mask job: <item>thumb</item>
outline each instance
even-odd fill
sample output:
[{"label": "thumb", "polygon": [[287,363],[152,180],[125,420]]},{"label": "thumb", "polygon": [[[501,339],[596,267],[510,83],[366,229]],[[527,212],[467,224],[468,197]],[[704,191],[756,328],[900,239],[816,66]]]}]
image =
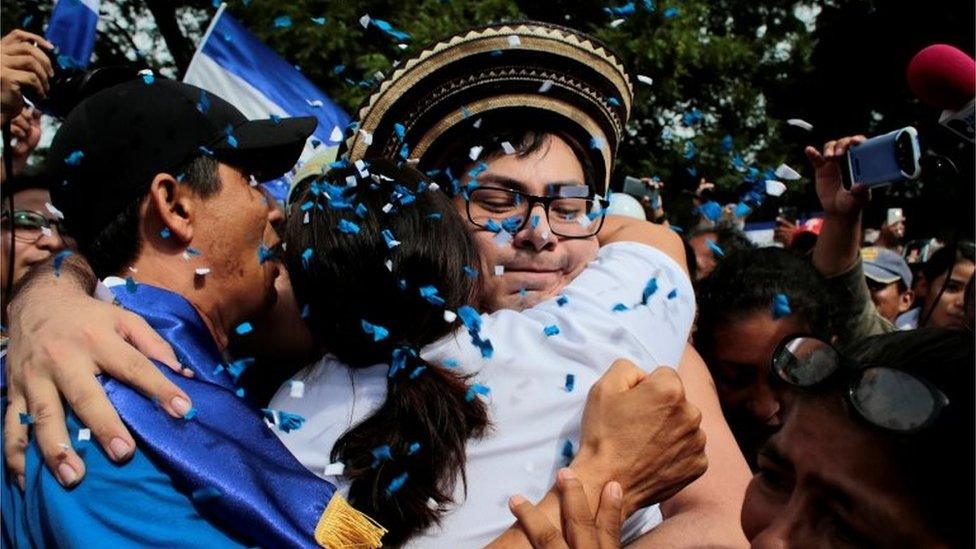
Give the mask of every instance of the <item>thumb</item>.
[{"label": "thumb", "polygon": [[808,146],[803,150],[808,159],[815,168],[818,168],[825,164],[826,161],[819,151],[814,147]]}]

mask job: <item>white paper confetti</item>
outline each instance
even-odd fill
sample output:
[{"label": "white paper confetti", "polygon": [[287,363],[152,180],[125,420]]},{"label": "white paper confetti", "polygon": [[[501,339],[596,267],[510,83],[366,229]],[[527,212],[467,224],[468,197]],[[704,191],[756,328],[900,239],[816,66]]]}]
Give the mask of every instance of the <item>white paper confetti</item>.
[{"label": "white paper confetti", "polygon": [[310,212],[306,211],[304,214],[303,219],[303,224],[308,224],[310,219],[310,215],[309,217]]},{"label": "white paper confetti", "polygon": [[813,131],[813,125],[801,119],[795,118],[793,119],[788,119],[786,123],[792,126],[798,127],[807,131]]},{"label": "white paper confetti", "polygon": [[767,195],[776,197],[781,196],[785,192],[787,188],[785,184],[779,181],[775,180],[765,180],[765,189]]},{"label": "white paper confetti", "polygon": [[502,265],[495,265],[494,268],[494,275],[496,276],[500,276],[504,275],[505,269],[506,268]]},{"label": "white paper confetti", "polygon": [[256,187],[260,184],[259,183],[253,174],[249,176],[249,185],[252,187]]},{"label": "white paper confetti", "polygon": [[290,389],[289,396],[292,398],[303,398],[304,396],[305,386],[304,382],[296,380],[292,380],[290,383]]},{"label": "white paper confetti", "polygon": [[653,80],[650,76],[642,75],[638,74],[636,78],[640,82],[647,85],[653,85]]},{"label": "white paper confetti", "polygon": [[391,259],[390,261],[389,259],[385,261],[384,264],[388,271],[392,272],[393,268],[393,264]]},{"label": "white paper confetti", "polygon": [[477,160],[483,150],[483,146],[472,146],[469,151],[469,157],[472,161]]},{"label": "white paper confetti", "polygon": [[538,90],[539,93],[547,93],[552,87],[554,83],[552,80],[547,80],[542,83],[542,84]]},{"label": "white paper confetti", "polygon": [[51,229],[47,227],[42,227],[41,230],[42,235],[48,237],[52,237],[53,233]]},{"label": "white paper confetti", "polygon": [[480,118],[473,123],[473,127],[476,129],[479,129],[481,125],[482,121],[482,119]]},{"label": "white paper confetti", "polygon": [[433,182],[429,184],[428,189],[428,190],[432,191],[436,191],[440,189],[439,185],[437,183],[433,183]]},{"label": "white paper confetti", "polygon": [[785,164],[781,164],[775,171],[776,176],[781,179],[789,181],[798,180],[801,178],[801,175],[789,166]]},{"label": "white paper confetti", "polygon": [[626,21],[625,20],[624,18],[620,18],[614,20],[609,23],[610,28],[615,28],[619,26]]},{"label": "white paper confetti", "polygon": [[516,35],[511,35],[509,36],[508,37],[508,43],[510,47],[517,47],[517,46],[521,45],[520,37]]},{"label": "white paper confetti", "polygon": [[70,444],[66,443],[58,443],[58,445],[62,450],[62,451],[66,452],[71,449],[71,448]]},{"label": "white paper confetti", "polygon": [[387,214],[392,210],[393,206],[391,203],[387,203],[382,207],[382,211]]},{"label": "white paper confetti", "polygon": [[454,312],[449,310],[445,310],[443,313],[443,317],[446,322],[451,323],[457,318],[457,314]]},{"label": "white paper confetti", "polygon": [[201,268],[196,268],[194,273],[198,276],[204,276],[210,273],[212,269],[203,267]]},{"label": "white paper confetti", "polygon": [[340,462],[331,463],[324,467],[323,474],[326,476],[341,476],[344,472],[345,467],[344,463]]},{"label": "white paper confetti", "polygon": [[362,160],[357,160],[354,164],[360,176],[364,178],[369,176],[369,172],[366,163]]},{"label": "white paper confetti", "polygon": [[365,29],[369,26],[371,20],[370,16],[367,14],[362,16],[359,20],[360,25]]},{"label": "white paper confetti", "polygon": [[307,99],[305,99],[308,105],[313,108],[320,108],[324,105],[322,100],[310,100],[306,98]]},{"label": "white paper confetti", "polygon": [[507,141],[505,141],[501,143],[502,148],[506,155],[510,155],[515,153],[516,151],[514,147]]},{"label": "white paper confetti", "polygon": [[338,142],[342,140],[343,134],[342,130],[338,126],[334,126],[329,138],[331,142]]},{"label": "white paper confetti", "polygon": [[510,243],[513,239],[512,235],[506,231],[503,230],[498,232],[492,239],[495,244],[499,246],[504,246]]},{"label": "white paper confetti", "polygon": [[348,187],[355,187],[357,183],[357,180],[355,175],[348,175],[345,180],[347,188]]},{"label": "white paper confetti", "polygon": [[89,441],[91,438],[91,430],[88,428],[83,428],[78,430],[77,440],[82,441]]},{"label": "white paper confetti", "polygon": [[50,213],[60,220],[64,220],[64,214],[54,206],[50,203],[45,203],[45,206],[49,213]]}]

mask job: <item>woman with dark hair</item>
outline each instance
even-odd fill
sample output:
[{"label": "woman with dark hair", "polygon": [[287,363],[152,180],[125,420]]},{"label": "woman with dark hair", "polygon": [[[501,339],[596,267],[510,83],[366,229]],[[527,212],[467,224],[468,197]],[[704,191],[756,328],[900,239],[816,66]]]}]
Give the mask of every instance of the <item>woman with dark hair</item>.
[{"label": "woman with dark hair", "polygon": [[[332,172],[300,189],[287,222],[285,256],[296,296],[319,348],[330,354],[298,375],[290,385],[313,379],[316,395],[306,395],[289,410],[305,415],[305,407],[349,421],[335,421],[325,435],[333,435],[332,461],[345,464],[339,487],[348,491],[348,501],[389,529],[384,542],[395,546],[439,520],[442,506],[451,502],[456,477],[464,481],[465,441],[483,434],[489,420],[482,400],[469,398],[466,381],[441,364],[428,363],[419,354],[420,349],[455,330],[453,313],[475,297],[478,279],[465,275],[465,266],[476,264],[475,251],[461,220],[445,194],[431,190],[418,172],[379,159],[368,163],[369,177],[353,168]],[[386,395],[371,391],[368,382],[378,372],[386,382]],[[308,434],[300,429],[282,437],[287,446]],[[377,409],[367,417],[360,417],[371,405]],[[297,456],[308,467],[308,456]]]},{"label": "woman with dark hair", "polygon": [[822,280],[809,261],[787,250],[771,247],[741,250],[720,261],[712,274],[701,282],[698,292],[699,312],[694,342],[713,375],[724,413],[748,461],[753,462],[757,446],[782,424],[782,408],[780,399],[768,382],[768,364],[777,343],[785,336],[797,333],[811,333],[825,339],[831,338],[829,296]]},{"label": "woman with dark hair", "polygon": [[932,328],[914,329],[865,338],[838,353],[826,342],[812,338],[788,338],[769,366],[782,385],[796,387],[782,428],[759,452],[758,469],[747,492],[742,515],[742,526],[753,547],[973,547],[973,527],[974,340],[972,333]]}]

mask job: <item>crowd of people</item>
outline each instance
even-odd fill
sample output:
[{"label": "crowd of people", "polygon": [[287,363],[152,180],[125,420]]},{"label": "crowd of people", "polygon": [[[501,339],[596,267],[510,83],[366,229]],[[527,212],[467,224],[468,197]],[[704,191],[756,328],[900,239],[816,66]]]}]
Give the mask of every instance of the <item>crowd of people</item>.
[{"label": "crowd of people", "polygon": [[[842,160],[865,136],[842,137],[804,150],[824,217],[803,232],[784,218],[774,246],[757,246],[735,222],[708,219],[678,233],[659,200],[647,205],[650,220],[614,214],[609,197],[616,152],[625,136],[634,91],[625,63],[592,36],[549,23],[491,24],[447,37],[400,64],[366,99],[338,152],[320,150],[296,166],[317,121],[301,117],[250,120],[223,98],[189,84],[145,75],[87,93],[64,118],[40,167],[25,167],[40,138],[40,112],[23,96],[45,97],[52,73],[45,39],[18,29],[2,39],[2,122],[10,127],[4,150],[2,237],[4,301],[2,531],[7,546],[362,547],[806,547],[965,547],[973,544],[974,245],[960,237],[913,253],[904,246],[904,219],[891,219],[868,246],[862,228],[868,190],[842,186]],[[286,204],[278,203],[260,183],[284,176],[292,181]]]}]

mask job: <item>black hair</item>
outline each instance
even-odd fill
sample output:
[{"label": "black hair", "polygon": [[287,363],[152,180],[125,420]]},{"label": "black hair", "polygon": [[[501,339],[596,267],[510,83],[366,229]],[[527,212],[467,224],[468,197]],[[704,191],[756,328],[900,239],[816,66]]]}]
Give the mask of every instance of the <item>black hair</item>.
[{"label": "black hair", "polygon": [[[90,239],[78,237],[77,242],[78,249],[87,260],[96,276],[102,278],[119,273],[137,258],[141,245],[138,228],[140,223],[139,210],[146,193],[132,200],[120,210],[113,220]],[[218,161],[208,156],[200,156],[188,162],[183,169],[174,170],[175,174],[181,175],[180,181],[203,197],[209,197],[220,190],[221,185],[218,173]]]},{"label": "black hair", "polygon": [[775,296],[785,294],[792,314],[800,318],[808,325],[810,332],[826,340],[830,339],[831,331],[829,294],[822,278],[809,261],[781,248],[768,247],[743,249],[729,255],[719,262],[709,277],[701,281],[698,291],[699,314],[695,336],[695,345],[709,363],[713,350],[715,329],[764,310],[772,315]]},{"label": "black hair", "polygon": [[[483,119],[478,128],[471,128],[460,136],[461,138],[451,142],[434,158],[424,158],[422,166],[434,166],[441,168],[439,180],[443,181],[445,190],[450,194],[457,193],[454,182],[463,179],[463,175],[479,162],[487,162],[506,154],[504,143],[509,144],[518,158],[525,158],[551,145],[551,137],[558,137],[568,145],[581,165],[586,183],[595,194],[602,194],[603,181],[595,181],[596,173],[591,154],[596,154],[596,150],[588,149],[568,132],[562,129],[555,123],[547,124],[544,118],[533,121],[520,121],[516,123],[507,119],[495,119],[488,117]],[[473,147],[482,147],[476,160],[471,160],[470,153]]]},{"label": "black hair", "polygon": [[701,235],[713,235],[712,241],[721,249],[724,254],[722,258],[716,257],[717,261],[734,253],[741,250],[746,250],[755,248],[755,246],[742,231],[726,223],[720,223],[713,227],[708,227],[698,228],[689,233],[688,240]]},{"label": "black hair", "polygon": [[[945,246],[936,251],[921,267],[921,271],[928,283],[932,284],[936,278],[945,274],[958,262],[965,260],[972,262],[976,262],[976,255],[974,255],[974,244],[968,241],[964,241],[955,246]],[[937,289],[933,288],[929,291],[937,291]]]},{"label": "black hair", "polygon": [[[349,501],[389,530],[383,542],[396,546],[440,520],[459,477],[465,484],[464,465],[467,439],[482,435],[488,424],[487,410],[479,399],[468,399],[466,379],[442,365],[428,363],[419,356],[421,348],[453,332],[458,323],[445,320],[444,310],[456,311],[477,296],[479,279],[468,276],[466,267],[477,265],[475,245],[448,195],[430,189],[420,172],[379,159],[368,162],[369,177],[359,178],[355,169],[332,170],[321,180],[304,182],[287,220],[285,257],[299,305],[308,306],[307,319],[318,345],[352,368],[364,368],[380,363],[391,364],[386,400],[376,412],[341,436],[331,451],[331,459],[345,463],[344,475],[352,480]],[[373,449],[389,446],[390,460],[374,457]],[[404,472],[410,475],[399,490],[389,488]],[[374,335],[377,326],[389,333],[378,341]],[[345,184],[350,175],[357,181],[352,187]],[[392,249],[387,239],[400,241]],[[395,208],[384,214],[387,204]]]},{"label": "black hair", "polygon": [[24,190],[33,189],[50,190],[54,184],[55,178],[51,173],[42,169],[26,171],[12,176],[3,182],[3,196],[4,210],[9,202],[8,198]]},{"label": "black hair", "polygon": [[[889,454],[916,501],[926,524],[953,546],[969,547],[973,545],[973,502],[974,422],[974,346],[976,342],[972,332],[937,328],[921,328],[915,330],[894,332],[862,339],[842,349],[843,355],[853,363],[858,370],[876,366],[882,366],[905,371],[925,380],[946,395],[948,403],[934,423],[913,434],[889,434],[892,446]],[[822,388],[825,393],[846,391],[848,376],[836,376]],[[852,418],[859,418],[855,412],[850,411]]]}]

